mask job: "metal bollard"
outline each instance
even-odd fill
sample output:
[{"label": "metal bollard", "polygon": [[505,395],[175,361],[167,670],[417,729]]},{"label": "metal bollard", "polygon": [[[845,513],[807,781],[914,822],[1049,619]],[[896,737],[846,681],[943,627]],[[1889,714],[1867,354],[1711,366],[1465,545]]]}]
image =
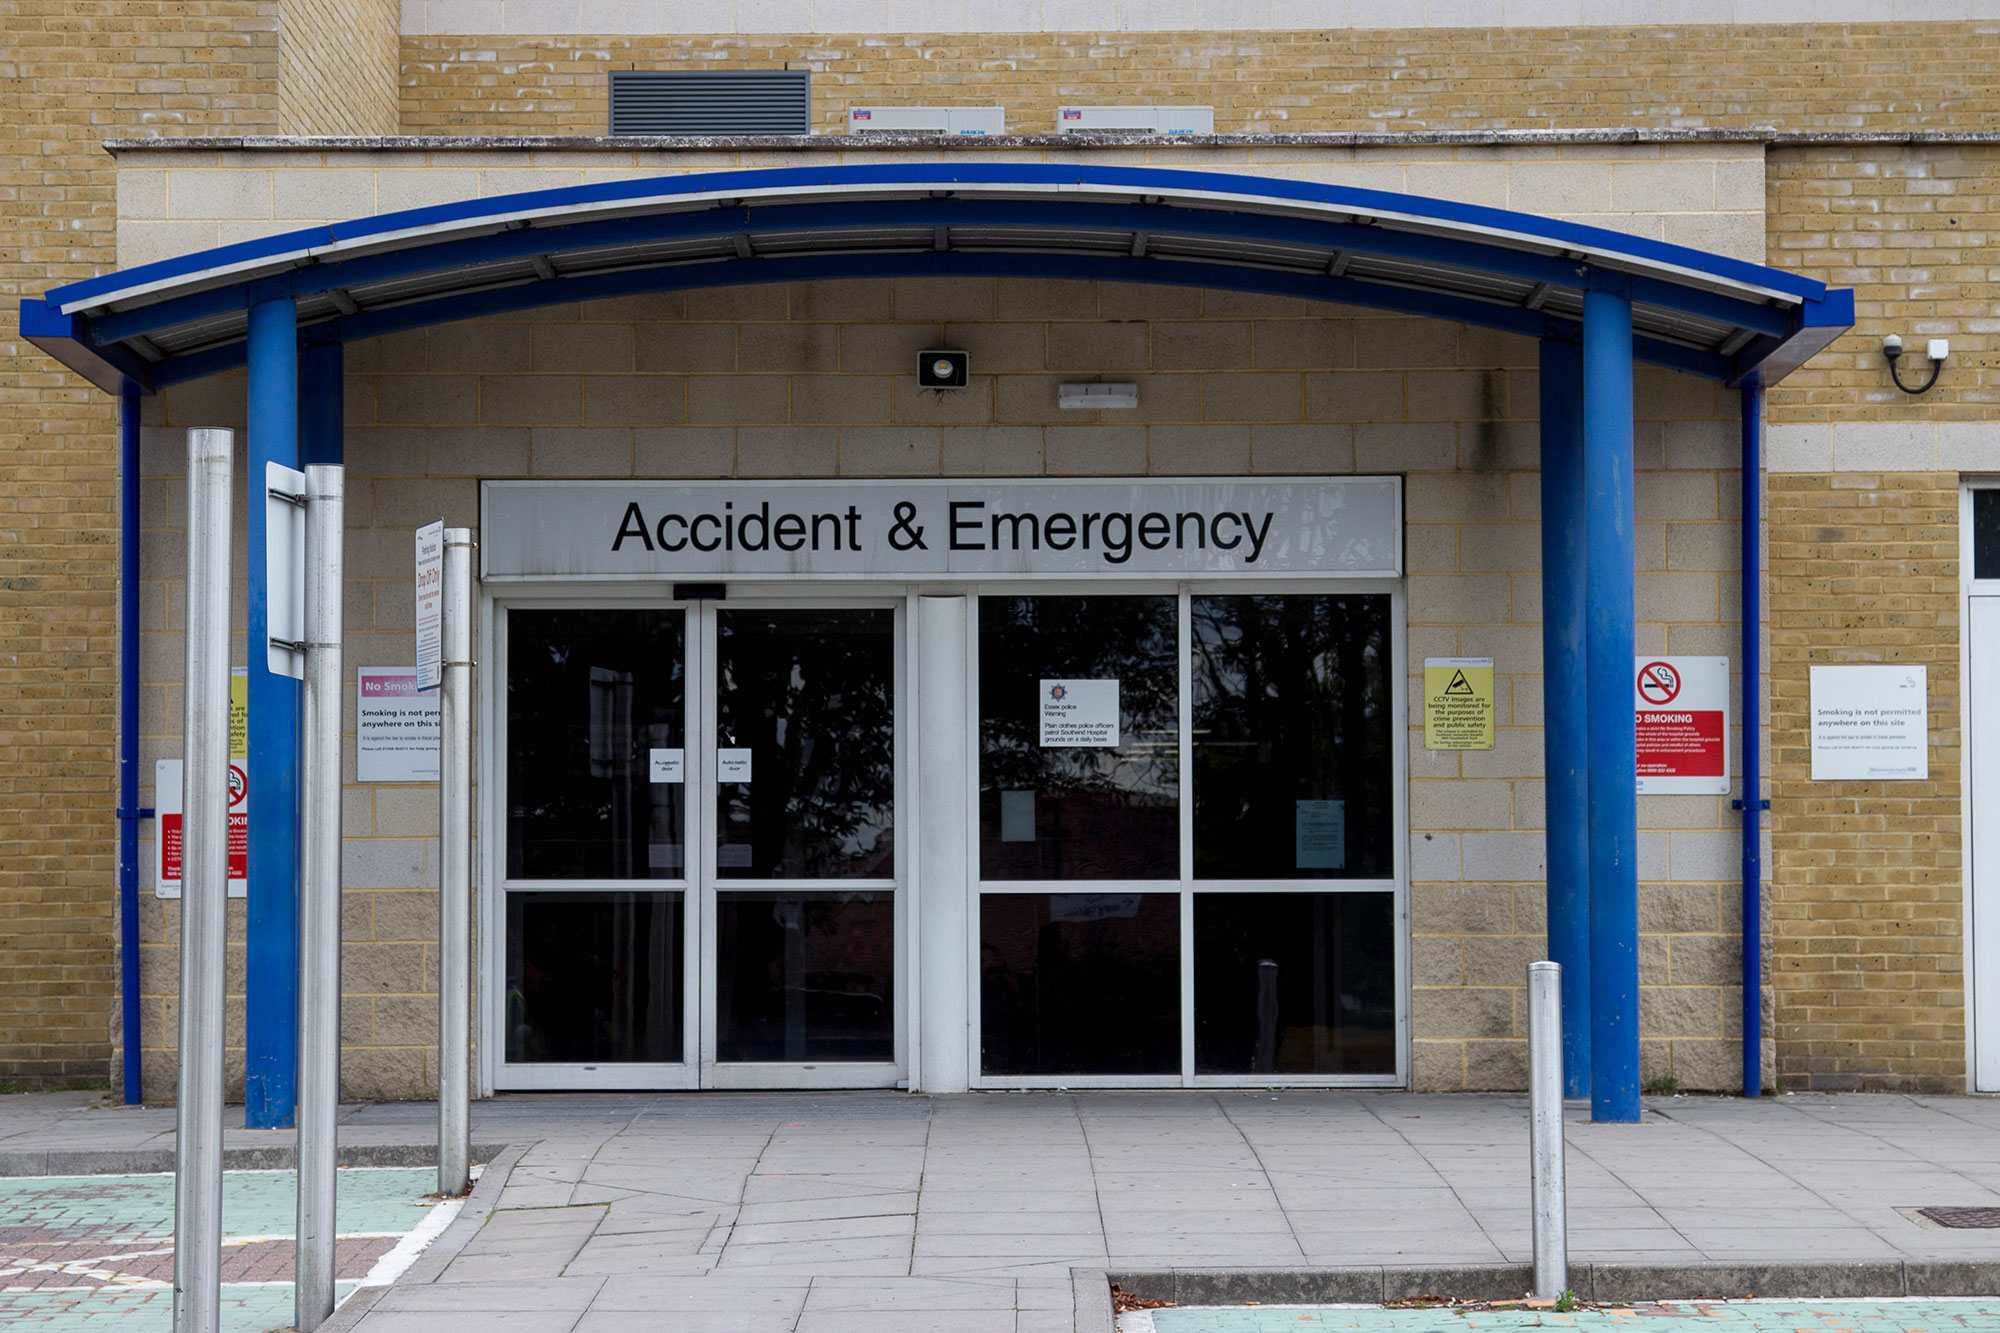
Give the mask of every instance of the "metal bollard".
[{"label": "metal bollard", "polygon": [[180,1058],[177,1110],[173,1327],[176,1333],[218,1333],[219,1319],[223,1113],[224,1001],[229,783],[231,500],[234,436],[228,429],[197,429],[188,431],[188,491],[184,719],[184,792],[180,991]]},{"label": "metal bollard", "polygon": [[469,1188],[470,1122],[470,959],[472,644],[474,537],[468,528],[447,528],[444,535],[443,679],[441,705],[439,1013],[439,1110],[438,1187],[441,1195],[461,1195]]},{"label": "metal bollard", "polygon": [[337,1126],[339,1084],[341,791],[343,681],[342,660],[344,537],[344,472],[340,466],[316,465],[307,468],[304,720],[300,937],[300,1029],[298,1075],[298,1192],[295,1246],[295,1326],[310,1333],[331,1316],[335,1305]]},{"label": "metal bollard", "polygon": [[1528,984],[1531,1192],[1533,1252],[1533,1294],[1540,1299],[1558,1297],[1567,1287],[1567,1259],[1561,1025],[1561,966],[1549,960],[1528,964]]}]

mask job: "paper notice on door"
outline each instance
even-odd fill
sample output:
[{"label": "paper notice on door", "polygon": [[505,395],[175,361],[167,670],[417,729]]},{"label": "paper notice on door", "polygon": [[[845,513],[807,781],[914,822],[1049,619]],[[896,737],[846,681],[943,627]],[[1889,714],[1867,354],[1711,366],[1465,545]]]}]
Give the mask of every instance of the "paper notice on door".
[{"label": "paper notice on door", "polygon": [[1001,842],[1032,842],[1035,838],[1035,792],[1031,790],[1002,790],[1000,796]]},{"label": "paper notice on door", "polygon": [[748,748],[726,748],[717,750],[717,782],[722,783],[749,783],[752,779],[752,750]]},{"label": "paper notice on door", "polygon": [[684,750],[680,748],[649,748],[649,764],[650,782],[656,784],[676,784],[684,782]]},{"label": "paper notice on door", "polygon": [[1118,680],[1043,679],[1039,683],[1039,746],[1046,748],[1115,748],[1119,747],[1120,707]]},{"label": "paper notice on door", "polygon": [[1345,835],[1344,800],[1297,800],[1295,804],[1295,869],[1344,869]]}]

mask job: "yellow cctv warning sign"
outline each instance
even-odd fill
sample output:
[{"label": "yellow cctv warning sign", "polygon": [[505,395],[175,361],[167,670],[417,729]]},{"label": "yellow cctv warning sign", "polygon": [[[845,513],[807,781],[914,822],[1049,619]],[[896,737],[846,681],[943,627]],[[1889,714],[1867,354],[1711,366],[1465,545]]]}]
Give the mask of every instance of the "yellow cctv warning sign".
[{"label": "yellow cctv warning sign", "polygon": [[1473,750],[1494,748],[1494,695],[1493,658],[1426,658],[1424,665],[1425,743],[1429,750]]}]

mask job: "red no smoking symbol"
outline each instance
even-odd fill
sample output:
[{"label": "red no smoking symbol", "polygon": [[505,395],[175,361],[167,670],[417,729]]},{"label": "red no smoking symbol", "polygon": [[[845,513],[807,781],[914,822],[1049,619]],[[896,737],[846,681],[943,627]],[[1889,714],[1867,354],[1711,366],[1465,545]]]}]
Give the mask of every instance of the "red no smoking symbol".
[{"label": "red no smoking symbol", "polygon": [[1640,670],[1637,683],[1639,694],[1650,704],[1662,706],[1672,702],[1677,696],[1681,687],[1681,679],[1677,671],[1669,664],[1657,661],[1648,664]]}]

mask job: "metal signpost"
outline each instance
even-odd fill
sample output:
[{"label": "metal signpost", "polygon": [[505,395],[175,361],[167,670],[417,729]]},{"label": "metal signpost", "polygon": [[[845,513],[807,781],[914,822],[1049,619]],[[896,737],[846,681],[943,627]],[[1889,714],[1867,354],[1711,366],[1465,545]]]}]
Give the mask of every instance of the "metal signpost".
[{"label": "metal signpost", "polygon": [[1563,1122],[1563,1078],[1561,1032],[1561,965],[1551,961],[1539,961],[1528,964],[1530,1123],[1533,1268],[1533,1295],[1542,1298],[1559,1298],[1567,1287],[1565,1146]]},{"label": "metal signpost", "polygon": [[[439,1128],[438,1161],[439,1193],[449,1196],[463,1194],[469,1186],[470,964],[472,570],[474,539],[470,528],[453,528],[443,531],[440,743]],[[418,535],[419,607],[424,596],[423,532]],[[419,624],[419,685],[424,684],[423,629]]]},{"label": "metal signpost", "polygon": [[181,914],[180,1025],[175,1195],[174,1326],[176,1333],[215,1333],[219,1330],[222,1116],[228,812],[233,431],[197,428],[189,432],[184,717],[185,798]]},{"label": "metal signpost", "polygon": [[303,548],[303,716],[298,1117],[298,1187],[295,1250],[295,1325],[303,1333],[310,1333],[332,1314],[335,1302],[337,1122],[339,1087],[341,789],[344,472],[340,466],[313,465],[304,471],[305,525]]}]

